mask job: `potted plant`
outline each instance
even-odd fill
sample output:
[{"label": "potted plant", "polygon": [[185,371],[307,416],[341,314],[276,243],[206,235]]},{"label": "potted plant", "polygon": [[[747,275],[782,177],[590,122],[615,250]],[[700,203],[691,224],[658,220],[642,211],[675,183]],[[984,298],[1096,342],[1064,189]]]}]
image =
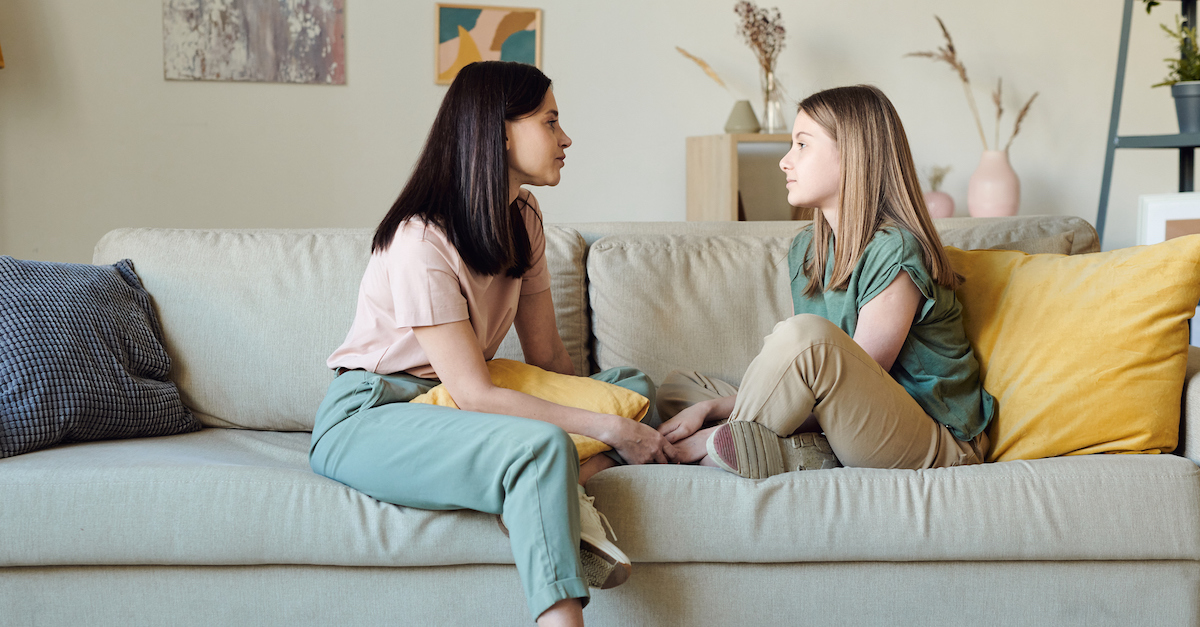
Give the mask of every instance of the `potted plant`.
[{"label": "potted plant", "polygon": [[1160,25],[1170,38],[1176,40],[1179,58],[1165,58],[1169,71],[1165,80],[1153,86],[1155,87],[1170,85],[1175,104],[1180,133],[1200,133],[1200,49],[1197,45],[1197,32],[1195,27],[1184,27],[1177,15],[1174,30],[1165,24]]}]

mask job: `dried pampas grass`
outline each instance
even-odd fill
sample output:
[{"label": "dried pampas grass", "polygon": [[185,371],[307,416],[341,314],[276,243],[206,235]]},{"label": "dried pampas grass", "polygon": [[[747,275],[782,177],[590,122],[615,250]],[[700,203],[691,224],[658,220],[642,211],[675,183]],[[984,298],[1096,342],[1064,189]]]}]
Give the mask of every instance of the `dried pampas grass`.
[{"label": "dried pampas grass", "polygon": [[728,91],[728,87],[711,66],[702,59],[692,54],[677,45],[675,50],[679,51],[682,55],[696,63],[704,72],[718,84]]},{"label": "dried pampas grass", "polygon": [[996,90],[992,93],[993,102],[996,109],[995,138],[994,145],[998,147],[999,143],[1000,123],[1003,112],[1002,97],[1002,78],[998,78]]},{"label": "dried pampas grass", "polygon": [[934,16],[940,26],[947,44],[933,52],[926,51],[910,53],[905,56],[926,58],[947,63],[956,71],[961,81],[970,107],[972,112],[985,150],[987,150],[988,146],[975,100],[970,87],[970,83],[965,65],[958,59],[951,35],[940,17]]},{"label": "dried pampas grass", "polygon": [[1038,92],[1035,92],[1022,108],[1019,112],[1015,122],[1012,134],[1008,142],[1005,146],[1004,151],[1007,152],[1013,141],[1019,132],[1023,120],[1028,112],[1033,101],[1038,96]]},{"label": "dried pampas grass", "polygon": [[931,191],[940,191],[940,188],[947,174],[951,171],[952,167],[950,166],[934,166],[930,168],[928,176]]},{"label": "dried pampas grass", "polygon": [[[984,150],[988,151],[989,147],[965,67],[959,59],[951,36],[943,21],[936,15],[934,16],[942,31],[946,44],[935,51],[910,52],[906,57],[918,57],[946,63],[956,71],[962,84],[978,130]],[[1002,80],[998,79],[996,88],[992,95],[992,101],[996,108],[996,122],[994,144],[998,150],[1000,145],[1000,122],[1004,111],[1002,103]],[[1019,112],[1012,135],[1003,149],[1006,153],[1020,129],[1020,125],[1037,95],[1036,92]]]}]

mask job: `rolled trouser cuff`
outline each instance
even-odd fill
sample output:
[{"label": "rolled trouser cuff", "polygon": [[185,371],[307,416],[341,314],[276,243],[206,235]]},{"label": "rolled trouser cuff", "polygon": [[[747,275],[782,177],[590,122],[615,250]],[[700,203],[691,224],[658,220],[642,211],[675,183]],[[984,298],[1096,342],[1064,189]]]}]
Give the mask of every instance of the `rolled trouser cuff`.
[{"label": "rolled trouser cuff", "polygon": [[585,578],[569,578],[553,582],[542,589],[528,596],[527,600],[530,611],[535,620],[544,612],[558,602],[567,599],[580,599],[582,607],[586,607],[590,600],[587,582]]}]

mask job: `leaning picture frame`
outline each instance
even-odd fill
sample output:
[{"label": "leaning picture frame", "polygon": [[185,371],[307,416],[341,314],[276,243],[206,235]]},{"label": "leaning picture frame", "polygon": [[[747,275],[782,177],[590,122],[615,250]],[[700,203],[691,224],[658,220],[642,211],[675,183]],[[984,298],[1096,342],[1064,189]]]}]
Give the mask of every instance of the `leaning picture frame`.
[{"label": "leaning picture frame", "polygon": [[[1163,242],[1176,237],[1195,234],[1200,234],[1200,192],[1181,192],[1166,194],[1145,195],[1139,196],[1137,239],[1137,245],[1149,245]],[[1200,306],[1190,323],[1190,343],[1194,346],[1200,346]]]},{"label": "leaning picture frame", "polygon": [[1200,192],[1183,192],[1181,193],[1145,195],[1139,196],[1137,245],[1145,245],[1160,243],[1183,235],[1200,234]]},{"label": "leaning picture frame", "polygon": [[517,61],[542,68],[542,9],[483,5],[449,4],[438,3],[435,7],[435,84],[450,84],[460,69],[471,62],[489,60]]}]

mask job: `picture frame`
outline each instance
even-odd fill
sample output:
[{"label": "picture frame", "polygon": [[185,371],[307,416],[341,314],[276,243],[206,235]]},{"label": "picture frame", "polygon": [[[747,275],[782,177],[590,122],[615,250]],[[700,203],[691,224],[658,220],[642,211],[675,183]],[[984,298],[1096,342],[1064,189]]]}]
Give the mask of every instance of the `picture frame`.
[{"label": "picture frame", "polygon": [[1137,243],[1141,245],[1160,243],[1183,235],[1200,234],[1200,192],[1183,192],[1181,193],[1146,195],[1139,196]]},{"label": "picture frame", "polygon": [[518,61],[542,68],[542,10],[537,8],[437,3],[435,7],[435,59],[434,75],[436,84],[449,85],[461,68],[473,61],[492,60]]},{"label": "picture frame", "polygon": [[[1200,234],[1200,192],[1183,192],[1167,194],[1145,195],[1139,196],[1137,245],[1148,245],[1161,243],[1173,238],[1193,234]],[[1190,322],[1190,345],[1200,346],[1200,306]]]},{"label": "picture frame", "polygon": [[345,0],[304,0],[282,3],[278,0],[225,0],[200,4],[207,8],[199,10],[194,0],[162,0],[163,78],[169,81],[225,81],[335,85],[346,85]]}]

